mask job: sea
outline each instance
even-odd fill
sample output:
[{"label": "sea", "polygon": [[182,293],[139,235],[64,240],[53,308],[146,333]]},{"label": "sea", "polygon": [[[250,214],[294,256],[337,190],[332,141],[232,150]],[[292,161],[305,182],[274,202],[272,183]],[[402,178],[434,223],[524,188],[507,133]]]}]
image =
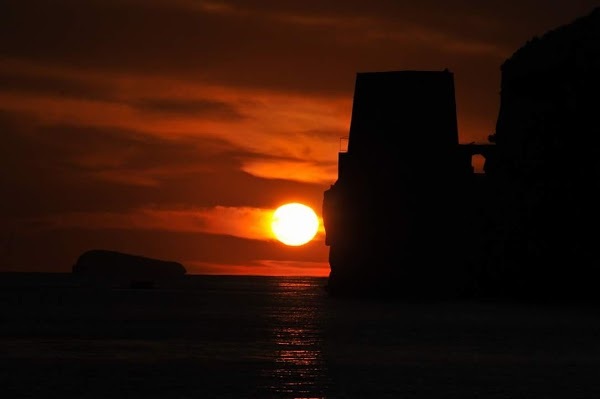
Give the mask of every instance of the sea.
[{"label": "sea", "polygon": [[597,305],[514,303],[493,300],[467,301],[387,301],[330,297],[325,290],[325,277],[187,276],[181,285],[162,288],[91,287],[79,284],[70,274],[35,274],[5,273],[0,276],[0,398],[378,398],[600,398],[600,316]]}]

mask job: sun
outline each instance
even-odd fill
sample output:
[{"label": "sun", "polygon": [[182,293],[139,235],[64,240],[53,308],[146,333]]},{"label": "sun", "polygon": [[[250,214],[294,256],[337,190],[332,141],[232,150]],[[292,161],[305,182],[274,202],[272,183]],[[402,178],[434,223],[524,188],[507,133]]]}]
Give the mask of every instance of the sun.
[{"label": "sun", "polygon": [[283,243],[290,246],[299,246],[307,243],[313,239],[318,230],[319,224],[319,220],[315,212],[309,207],[303,204],[297,203],[288,203],[277,208],[273,215],[271,226],[273,232],[278,240]]}]

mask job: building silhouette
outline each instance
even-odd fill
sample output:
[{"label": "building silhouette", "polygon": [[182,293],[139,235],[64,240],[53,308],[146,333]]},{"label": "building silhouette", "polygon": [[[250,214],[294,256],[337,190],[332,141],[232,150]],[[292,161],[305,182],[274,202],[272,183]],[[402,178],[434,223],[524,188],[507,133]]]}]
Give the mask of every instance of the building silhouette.
[{"label": "building silhouette", "polygon": [[453,73],[445,71],[399,71],[364,73],[357,74],[347,152],[339,152],[338,181],[325,193],[323,211],[326,234],[326,244],[330,246],[330,260],[331,271],[328,288],[335,295],[362,293],[387,295],[398,290],[409,296],[457,294],[470,288],[468,269],[473,260],[464,258],[463,247],[472,229],[465,227],[474,223],[474,207],[468,201],[468,191],[482,189],[484,183],[471,167],[471,156],[476,153],[488,154],[493,146],[459,145],[458,136]]}]

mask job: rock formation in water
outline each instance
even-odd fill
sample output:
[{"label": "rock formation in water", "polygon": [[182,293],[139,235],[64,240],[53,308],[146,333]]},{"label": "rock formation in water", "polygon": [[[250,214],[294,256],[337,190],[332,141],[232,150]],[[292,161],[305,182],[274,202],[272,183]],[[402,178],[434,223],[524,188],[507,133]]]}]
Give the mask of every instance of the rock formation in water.
[{"label": "rock formation in water", "polygon": [[485,284],[491,291],[510,295],[559,298],[598,295],[594,273],[600,259],[597,252],[600,218],[600,7],[590,14],[533,39],[515,52],[502,66],[501,101],[496,130],[497,158],[489,167],[495,186],[495,200],[489,204],[495,215],[496,236],[491,241]]},{"label": "rock formation in water", "polygon": [[[600,223],[600,126],[597,118],[600,104],[600,9],[591,14],[530,41],[502,65],[501,105],[492,145],[464,145],[458,143],[453,75],[448,71],[400,71],[361,73],[357,74],[347,152],[339,153],[338,180],[324,193],[323,214],[331,269],[327,288],[333,295],[413,297],[428,298],[473,295],[531,296],[537,298],[563,297],[596,292],[591,274],[598,263],[595,231]],[[486,158],[485,175],[473,173],[470,157],[480,153]]]},{"label": "rock formation in water", "polygon": [[81,255],[74,266],[72,272],[88,282],[92,283],[116,286],[138,288],[150,288],[179,279],[185,275],[186,271],[183,265],[177,262],[160,260],[118,252],[105,250],[90,250]]}]

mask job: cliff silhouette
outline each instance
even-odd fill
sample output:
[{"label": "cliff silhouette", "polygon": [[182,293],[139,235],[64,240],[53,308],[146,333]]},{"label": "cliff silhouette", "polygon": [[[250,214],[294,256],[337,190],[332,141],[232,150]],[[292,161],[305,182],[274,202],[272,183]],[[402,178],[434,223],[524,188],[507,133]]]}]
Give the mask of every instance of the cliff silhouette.
[{"label": "cliff silhouette", "polygon": [[[496,130],[487,144],[459,144],[458,139],[453,73],[449,71],[398,71],[357,73],[347,151],[339,153],[337,181],[324,193],[323,214],[331,270],[327,287],[331,295],[436,298],[484,296],[530,297],[537,299],[593,297],[598,295],[592,275],[598,260],[595,229],[599,225],[600,143],[598,119],[600,80],[600,7],[587,15],[529,41],[502,64],[501,98]],[[484,174],[475,173],[470,163],[474,153],[485,156]]]},{"label": "cliff silhouette", "polygon": [[496,235],[490,238],[485,284],[487,289],[502,294],[551,298],[595,297],[599,295],[596,285],[595,270],[599,261],[597,248],[600,204],[600,125],[598,113],[600,106],[600,7],[588,15],[531,40],[502,64],[501,101],[495,136],[497,153],[495,161],[488,167],[494,182],[494,199],[490,203]]}]

